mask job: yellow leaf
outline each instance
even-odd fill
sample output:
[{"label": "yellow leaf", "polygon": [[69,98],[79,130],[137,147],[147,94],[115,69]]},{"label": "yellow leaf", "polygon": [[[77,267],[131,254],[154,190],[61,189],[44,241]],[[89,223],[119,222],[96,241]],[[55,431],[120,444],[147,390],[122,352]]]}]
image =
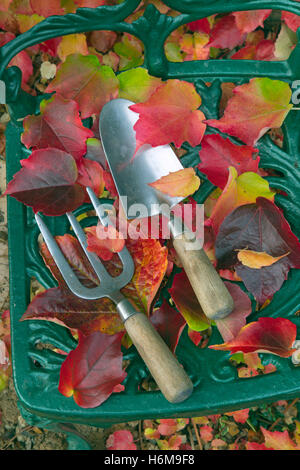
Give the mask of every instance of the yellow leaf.
[{"label": "yellow leaf", "polygon": [[243,265],[253,269],[259,269],[263,267],[270,266],[286,256],[288,256],[289,252],[278,257],[274,257],[270,255],[265,252],[258,252],[250,250],[245,249],[243,250],[239,250],[238,257],[239,260]]},{"label": "yellow leaf", "polygon": [[173,197],[186,197],[192,194],[197,191],[200,185],[200,179],[196,174],[194,168],[184,168],[184,169],[169,173],[168,175],[162,177],[153,183],[149,183],[149,186],[153,187],[158,190]]},{"label": "yellow leaf", "polygon": [[87,45],[86,38],[85,34],[80,33],[78,34],[72,34],[64,36],[63,37],[57,49],[57,53],[59,57],[62,61],[65,61],[66,57],[72,54],[77,54],[88,55],[89,51]]}]

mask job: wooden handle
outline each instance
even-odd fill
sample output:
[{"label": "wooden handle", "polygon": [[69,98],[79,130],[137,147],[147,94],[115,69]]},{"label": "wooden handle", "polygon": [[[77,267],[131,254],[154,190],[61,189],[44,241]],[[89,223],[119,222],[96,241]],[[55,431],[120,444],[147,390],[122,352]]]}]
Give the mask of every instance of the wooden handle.
[{"label": "wooden handle", "polygon": [[211,320],[224,318],[231,313],[234,307],[234,302],[225,285],[209,259],[203,249],[196,249],[194,246],[195,239],[188,238],[183,234],[173,240],[173,244],[181,262],[205,315]]},{"label": "wooden handle", "polygon": [[161,391],[167,400],[172,403],[182,402],[190,396],[193,390],[193,384],[180,364],[150,322],[145,314],[138,313],[129,317],[125,322],[125,327],[133,343],[136,347]]}]

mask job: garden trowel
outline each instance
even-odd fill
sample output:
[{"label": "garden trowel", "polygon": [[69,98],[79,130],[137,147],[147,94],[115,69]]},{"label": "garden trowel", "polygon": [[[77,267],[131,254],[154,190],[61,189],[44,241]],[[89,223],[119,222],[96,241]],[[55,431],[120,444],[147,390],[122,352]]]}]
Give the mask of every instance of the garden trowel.
[{"label": "garden trowel", "polygon": [[127,219],[150,217],[162,214],[168,216],[168,223],[175,250],[201,306],[206,316],[212,320],[226,317],[234,309],[234,302],[226,287],[194,234],[182,223],[182,219],[174,215],[171,210],[185,198],[181,197],[172,197],[148,185],[164,176],[184,168],[170,145],[156,146],[144,145],[135,153],[137,144],[134,126],[138,118],[138,114],[128,108],[135,103],[125,99],[114,99],[104,106],[100,115],[99,126],[104,152]]}]

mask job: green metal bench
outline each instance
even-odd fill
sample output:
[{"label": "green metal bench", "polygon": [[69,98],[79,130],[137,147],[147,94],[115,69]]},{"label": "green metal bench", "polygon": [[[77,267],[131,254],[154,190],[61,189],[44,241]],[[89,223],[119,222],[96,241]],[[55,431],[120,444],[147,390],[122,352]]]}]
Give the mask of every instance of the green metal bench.
[{"label": "green metal bench", "polygon": [[[13,374],[20,410],[27,423],[50,429],[72,431],[72,423],[85,424],[98,427],[106,427],[116,423],[149,418],[186,417],[222,413],[284,399],[291,399],[300,396],[300,369],[289,360],[268,354],[262,356],[263,364],[273,363],[278,370],[274,373],[247,379],[239,379],[236,370],[228,361],[229,353],[197,348],[189,339],[186,330],[182,334],[176,353],[193,381],[195,388],[192,397],[180,404],[170,404],[157,392],[138,391],[138,386],[149,373],[132,347],[125,354],[125,359],[130,359],[125,391],[112,396],[98,408],[84,410],[58,392],[59,371],[65,357],[48,349],[39,350],[36,346],[39,342],[52,344],[56,347],[69,351],[77,345],[66,328],[47,321],[19,321],[26,309],[30,299],[30,282],[34,277],[47,288],[55,286],[55,282],[41,259],[37,245],[38,231],[31,210],[12,198],[8,198],[9,263],[10,267],[10,300]],[[182,13],[174,18],[160,13],[152,4],[148,5],[143,16],[131,23],[125,21],[139,4],[139,0],[126,0],[120,5],[78,9],[77,13],[48,18],[0,48],[0,78],[6,83],[6,101],[11,117],[7,130],[7,182],[20,168],[20,160],[29,155],[29,151],[21,144],[22,118],[29,114],[38,113],[41,97],[34,97],[22,91],[20,70],[15,67],[7,68],[7,64],[21,50],[57,36],[102,29],[129,33],[139,38],[145,46],[145,66],[151,75],[164,78],[175,78],[193,82],[203,101],[201,108],[208,119],[218,119],[222,82],[243,83],[254,77],[269,77],[291,83],[300,78],[300,42],[287,61],[271,62],[216,60],[175,63],[167,62],[163,44],[170,34],[181,25],[213,14],[244,10],[268,9],[286,10],[300,15],[300,4],[290,0],[247,0],[243,2],[214,0],[165,0],[165,4]],[[284,148],[277,147],[267,135],[258,144],[261,157],[261,167],[277,169],[282,176],[269,178],[270,186],[284,191],[287,195],[276,195],[276,202],[282,209],[295,234],[300,238],[300,112],[291,111],[284,124]],[[288,279],[269,305],[264,310],[264,316],[281,316],[292,319],[299,328],[300,317],[294,315],[300,307],[300,270],[292,270]],[[47,223],[55,235],[63,234],[69,229],[66,217],[49,218]],[[215,187],[203,176],[203,183],[195,196],[198,203],[202,203]],[[187,152],[181,160],[185,166],[196,165],[199,151],[185,144]],[[218,332],[214,331],[210,343],[223,342]],[[256,320],[258,316],[254,309],[250,320]],[[73,446],[83,448],[87,445],[82,442]],[[84,205],[76,213],[87,211]],[[211,87],[206,86],[207,81],[212,83]]]}]

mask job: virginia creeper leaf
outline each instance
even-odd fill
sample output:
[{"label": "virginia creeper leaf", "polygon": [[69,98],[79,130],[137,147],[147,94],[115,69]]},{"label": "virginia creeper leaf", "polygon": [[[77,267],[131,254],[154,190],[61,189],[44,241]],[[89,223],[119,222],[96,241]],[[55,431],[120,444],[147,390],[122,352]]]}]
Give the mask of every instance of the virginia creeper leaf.
[{"label": "virginia creeper leaf", "polygon": [[156,90],[146,102],[133,105],[129,108],[140,114],[139,118],[135,125],[137,143],[136,152],[143,144],[151,144],[153,147],[166,144],[173,142],[178,149],[183,142],[187,141],[193,146],[198,145],[201,141],[205,132],[206,126],[203,122],[205,118],[204,114],[198,109],[201,104],[201,98],[197,93],[193,84],[178,80],[168,80],[165,84],[158,88]]},{"label": "virginia creeper leaf", "polygon": [[199,153],[201,162],[198,166],[199,170],[206,175],[211,182],[222,189],[224,189],[228,180],[228,167],[232,166],[236,168],[238,175],[239,175],[245,172],[257,172],[260,159],[257,155],[258,150],[250,146],[243,145],[239,146],[231,142],[229,138],[225,139],[218,134],[214,135],[205,135],[201,143],[201,149]]},{"label": "virginia creeper leaf", "polygon": [[259,269],[263,267],[270,266],[272,265],[289,254],[289,252],[277,257],[274,257],[264,252],[258,252],[251,250],[243,249],[245,250],[238,250],[238,254],[237,256],[239,261],[245,266],[255,269]]},{"label": "virginia creeper leaf", "polygon": [[24,120],[24,132],[22,135],[22,142],[27,148],[40,149],[49,147],[51,142],[51,146],[64,151],[70,154],[78,161],[86,152],[86,139],[94,136],[92,131],[83,126],[79,116],[77,104],[73,101],[65,99],[59,95],[54,95],[51,99],[42,101],[40,107],[41,114],[28,116]]},{"label": "virginia creeper leaf", "polygon": [[[292,31],[297,32],[297,30],[300,26],[300,20],[299,15],[286,11],[282,11],[282,19],[286,24]],[[299,0],[295,0],[297,1]]]},{"label": "virginia creeper leaf", "polygon": [[263,27],[264,25],[264,21],[269,17],[272,12],[271,8],[266,10],[256,10],[246,11],[234,12],[233,15],[235,18],[236,24],[241,33],[249,33],[253,31],[260,26]]},{"label": "virginia creeper leaf", "polygon": [[63,8],[61,6],[61,0],[51,0],[51,2],[42,2],[39,0],[30,0],[30,4],[34,13],[38,14],[38,15],[46,17],[54,15],[63,15],[65,12]]},{"label": "virginia creeper leaf", "polygon": [[137,450],[136,444],[134,444],[133,437],[132,433],[129,430],[123,429],[116,431],[108,436],[108,438],[106,442],[106,448],[111,451],[114,450]]},{"label": "virginia creeper leaf", "polygon": [[297,330],[296,325],[286,318],[261,317],[258,321],[250,323],[243,327],[235,338],[228,342],[218,345],[209,346],[210,348],[218,350],[227,350],[233,353],[241,351],[246,353],[253,352],[268,352],[283,357],[290,357],[295,350],[292,346],[296,338]]},{"label": "virginia creeper leaf", "polygon": [[69,55],[75,54],[88,55],[89,51],[86,39],[86,35],[82,33],[76,34],[71,34],[63,36],[57,48],[57,54],[60,60],[64,62]]},{"label": "virginia creeper leaf", "polygon": [[[89,187],[93,190],[97,197],[101,197],[104,190],[104,172],[101,165],[97,161],[93,161],[86,158],[84,158],[77,162],[78,174],[77,183],[85,187]],[[86,196],[85,202],[91,202],[87,194]]]},{"label": "virginia creeper leaf", "polygon": [[224,283],[232,297],[234,301],[234,309],[226,318],[219,320],[215,322],[218,329],[224,341],[229,341],[233,339],[238,333],[242,327],[246,325],[246,318],[251,314],[252,310],[251,300],[247,294],[236,284],[229,282],[225,281]]},{"label": "virginia creeper leaf", "polygon": [[299,450],[299,445],[296,445],[291,439],[287,430],[283,431],[269,431],[261,427],[261,430],[265,439],[265,445],[268,450]]},{"label": "virginia creeper leaf", "polygon": [[59,386],[58,389],[63,395],[68,397],[73,396],[74,400],[80,407],[87,408],[95,408],[105,401],[113,392],[115,387],[123,381],[127,374],[122,368],[122,363],[121,342],[122,334],[110,335],[106,335],[98,331],[86,337],[87,336],[79,335],[79,342],[77,348],[69,353],[61,367]]},{"label": "virginia creeper leaf", "polygon": [[166,300],[164,300],[163,304],[158,308],[154,310],[150,318],[152,323],[155,327],[164,340],[171,350],[173,352],[175,352],[180,336],[186,323],[184,319],[180,313],[170,306]]},{"label": "virginia creeper leaf", "polygon": [[207,222],[207,224],[211,225],[215,234],[217,234],[220,226],[224,219],[228,215],[236,208],[243,205],[255,202],[258,197],[263,197],[272,200],[273,202],[275,193],[270,190],[268,182],[255,172],[247,172],[238,176],[237,170],[233,167],[229,167],[229,175],[227,184],[217,202],[213,208],[211,215]]},{"label": "virginia creeper leaf", "polygon": [[265,78],[253,78],[249,83],[238,86],[233,91],[234,95],[229,101],[222,118],[218,120],[210,120],[206,121],[207,124],[233,136],[237,137],[248,145],[255,145],[258,140],[271,128],[280,128],[288,113],[293,106],[290,102],[292,92],[288,84],[282,81]]},{"label": "virginia creeper leaf", "polygon": [[209,327],[211,322],[205,315],[193,290],[186,274],[183,270],[179,273],[175,274],[173,281],[172,286],[169,290],[170,295],[176,306],[178,310],[184,318],[190,328],[195,331],[201,331],[205,330]]},{"label": "virginia creeper leaf", "polygon": [[162,85],[162,80],[160,78],[149,75],[147,70],[143,68],[139,67],[137,68],[122,72],[118,76],[120,86],[119,89],[119,97],[127,99],[132,101],[136,103],[141,102],[147,101],[157,88]]},{"label": "virginia creeper leaf", "polygon": [[121,233],[116,230],[116,228],[110,225],[108,227],[104,227],[102,224],[98,224],[97,227],[92,227],[86,228],[87,236],[87,249],[92,252],[96,253],[101,259],[106,260],[110,260],[113,256],[114,253],[119,252],[123,249],[125,245],[125,241]]},{"label": "virginia creeper leaf", "polygon": [[98,58],[94,55],[90,55],[72,54],[67,57],[60,67],[54,80],[47,87],[46,92],[56,92],[60,94],[66,99],[77,101],[82,119],[89,117],[93,114],[98,115],[105,103],[117,97],[119,82],[112,69],[107,66],[101,66]]},{"label": "virginia creeper leaf", "polygon": [[[277,206],[267,199],[259,197],[255,204],[249,204],[239,207],[226,217],[220,228],[216,241],[215,250],[219,268],[228,268],[235,267],[236,273],[241,277],[247,288],[261,304],[279,290],[287,276],[290,268],[300,268],[300,244],[297,238],[292,232],[290,226]],[[282,257],[278,261],[269,266],[258,269],[253,269],[243,265],[238,259],[238,251],[248,249],[257,252],[265,252],[274,257]]]},{"label": "virginia creeper leaf", "polygon": [[173,197],[186,197],[192,194],[199,189],[200,183],[200,179],[196,174],[194,168],[184,168],[184,169],[169,173],[168,175],[162,177],[154,182],[148,184],[150,186],[160,191]]},{"label": "virginia creeper leaf", "polygon": [[76,163],[73,157],[67,153],[54,148],[48,148],[34,151],[29,158],[21,160],[22,168],[14,176],[13,180],[8,183],[5,195],[10,195],[19,201],[33,208],[34,212],[40,211],[47,215],[61,215],[73,210],[80,206],[83,202],[85,198],[85,189],[77,183],[78,173]]},{"label": "virginia creeper leaf", "polygon": [[187,25],[190,30],[194,32],[199,32],[207,34],[211,33],[210,32],[210,24],[207,18],[203,18],[203,19],[198,20],[188,23]]},{"label": "virginia creeper leaf", "polygon": [[[27,82],[33,73],[33,68],[32,61],[30,57],[27,52],[28,51],[23,50],[13,57],[8,66],[15,66],[19,67],[22,72],[22,89],[28,90]],[[11,32],[0,32],[0,47],[1,47],[11,41],[17,36]]]},{"label": "virginia creeper leaf", "polygon": [[241,32],[238,28],[236,24],[235,17],[231,14],[225,16],[216,22],[210,34],[210,41],[209,46],[222,49],[232,49],[241,44],[245,41],[246,34]]}]

